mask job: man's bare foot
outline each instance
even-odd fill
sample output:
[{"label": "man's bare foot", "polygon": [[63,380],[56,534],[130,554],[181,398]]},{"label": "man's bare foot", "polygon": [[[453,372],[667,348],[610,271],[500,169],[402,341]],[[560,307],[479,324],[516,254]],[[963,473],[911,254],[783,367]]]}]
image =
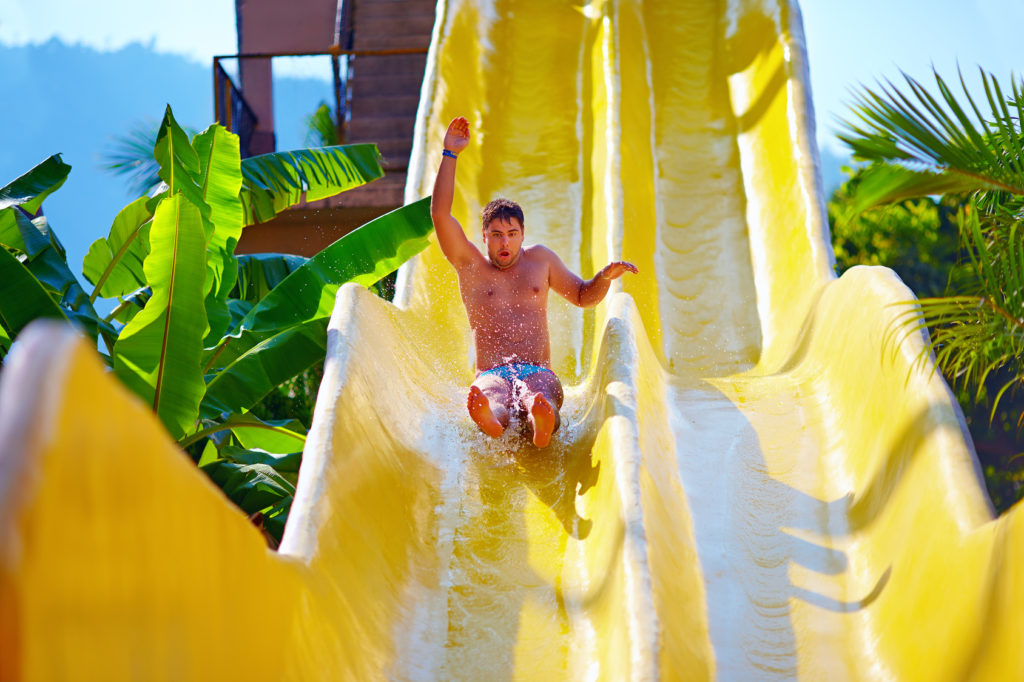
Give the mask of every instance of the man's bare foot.
[{"label": "man's bare foot", "polygon": [[543,395],[539,393],[534,395],[530,409],[529,420],[533,430],[532,441],[536,447],[546,447],[549,443],[555,424],[555,415],[553,407]]},{"label": "man's bare foot", "polygon": [[489,436],[496,438],[502,435],[504,428],[491,409],[489,400],[479,387],[471,385],[467,402],[468,411],[473,420],[483,432]]}]

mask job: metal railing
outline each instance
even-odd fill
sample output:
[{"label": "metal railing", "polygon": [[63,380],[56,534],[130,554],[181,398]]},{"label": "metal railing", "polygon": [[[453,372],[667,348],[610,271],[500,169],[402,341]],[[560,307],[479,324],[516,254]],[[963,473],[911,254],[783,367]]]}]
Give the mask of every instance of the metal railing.
[{"label": "metal railing", "polygon": [[258,119],[240,91],[215,56],[213,65],[214,75],[214,117],[218,123],[239,136],[241,154],[242,158],[250,156],[250,144]]}]

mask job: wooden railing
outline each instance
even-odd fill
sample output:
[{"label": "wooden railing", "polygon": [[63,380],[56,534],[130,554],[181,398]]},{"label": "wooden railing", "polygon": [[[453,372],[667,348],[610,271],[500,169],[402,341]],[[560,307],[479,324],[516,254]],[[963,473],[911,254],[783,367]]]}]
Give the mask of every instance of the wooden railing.
[{"label": "wooden railing", "polygon": [[216,121],[239,136],[242,156],[250,156],[250,142],[259,120],[244,97],[242,90],[238,88],[221,64],[222,60],[270,59],[284,57],[330,56],[332,60],[334,107],[339,143],[345,143],[347,136],[345,127],[348,102],[346,83],[348,68],[348,59],[352,57],[427,54],[427,48],[409,48],[405,49],[369,50],[335,49],[325,52],[251,53],[213,56],[214,92],[214,114]]}]

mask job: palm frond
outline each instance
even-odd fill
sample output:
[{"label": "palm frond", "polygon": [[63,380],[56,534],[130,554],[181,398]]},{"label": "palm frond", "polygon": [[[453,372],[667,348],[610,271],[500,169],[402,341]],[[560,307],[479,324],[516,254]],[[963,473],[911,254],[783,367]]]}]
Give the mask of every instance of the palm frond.
[{"label": "palm frond", "polygon": [[982,400],[989,388],[989,379],[997,373],[1009,377],[996,389],[992,407],[993,415],[1007,390],[1024,385],[1024,234],[1019,221],[1005,222],[1005,215],[983,212],[972,202],[963,208],[958,216],[963,242],[973,276],[968,287],[959,295],[921,299],[918,306],[907,310],[899,319],[899,326],[907,333],[918,332],[928,326],[931,336],[919,359],[922,363],[934,353],[936,364],[955,382],[974,391],[977,400]]},{"label": "palm frond", "polygon": [[958,96],[938,73],[934,73],[938,95],[933,95],[920,83],[905,73],[906,92],[887,81],[874,90],[862,87],[855,95],[855,121],[843,121],[844,131],[839,136],[853,151],[855,158],[902,167],[906,174],[917,173],[917,184],[904,182],[902,190],[891,195],[875,192],[877,202],[896,200],[908,196],[907,191],[913,188],[920,192],[951,191],[936,187],[938,176],[958,191],[1000,191],[1024,197],[1024,139],[1020,125],[1024,104],[1022,89],[1016,80],[1012,81],[1013,96],[1007,98],[993,74],[980,71],[988,107],[984,112],[972,96],[961,72],[960,79],[962,94]]}]

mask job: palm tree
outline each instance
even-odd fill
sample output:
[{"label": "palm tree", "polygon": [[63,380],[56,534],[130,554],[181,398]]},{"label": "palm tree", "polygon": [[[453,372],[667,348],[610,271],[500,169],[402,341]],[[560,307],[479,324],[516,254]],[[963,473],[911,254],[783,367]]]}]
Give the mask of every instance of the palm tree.
[{"label": "palm tree", "polygon": [[861,88],[853,108],[857,120],[844,122],[845,131],[838,136],[851,148],[855,159],[871,162],[855,191],[854,210],[926,195],[943,195],[957,206],[956,221],[968,260],[949,283],[945,296],[924,298],[903,318],[907,332],[929,327],[932,339],[925,353],[934,351],[939,367],[956,382],[973,391],[978,402],[993,388],[992,415],[1006,392],[1024,384],[1024,190],[1024,137],[1020,126],[1024,113],[1024,87],[1012,78],[1009,96],[990,73],[980,71],[986,102],[984,108],[971,96],[962,73],[958,73],[963,101],[936,72],[937,97],[905,73],[906,89],[900,89],[887,81],[876,90]]}]

